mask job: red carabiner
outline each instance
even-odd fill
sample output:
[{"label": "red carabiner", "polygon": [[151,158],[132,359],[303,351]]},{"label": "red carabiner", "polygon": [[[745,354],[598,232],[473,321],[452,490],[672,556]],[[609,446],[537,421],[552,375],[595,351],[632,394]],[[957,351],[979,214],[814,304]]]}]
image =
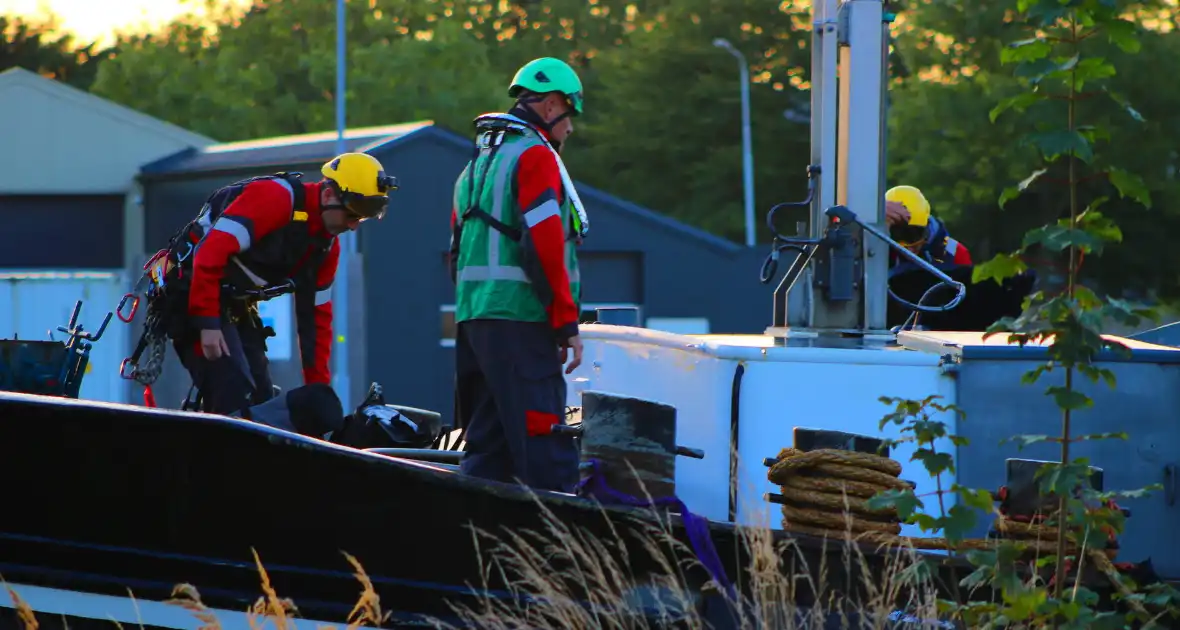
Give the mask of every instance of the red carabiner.
[{"label": "red carabiner", "polygon": [[143,270],[145,271],[155,262],[168,253],[168,249],[161,249],[149,259],[143,266]]},{"label": "red carabiner", "polygon": [[132,372],[130,373],[127,372],[127,367],[131,362],[131,358],[129,357],[123,360],[120,365],[119,373],[121,377],[127,380],[132,380],[134,377],[134,371],[135,367],[132,363]]},{"label": "red carabiner", "polygon": [[[132,293],[127,293],[122,298],[116,310],[116,313],[120,320],[126,323],[130,323],[136,314],[138,307],[140,298]],[[129,299],[133,301],[132,302],[130,313],[124,316],[123,311]]]}]

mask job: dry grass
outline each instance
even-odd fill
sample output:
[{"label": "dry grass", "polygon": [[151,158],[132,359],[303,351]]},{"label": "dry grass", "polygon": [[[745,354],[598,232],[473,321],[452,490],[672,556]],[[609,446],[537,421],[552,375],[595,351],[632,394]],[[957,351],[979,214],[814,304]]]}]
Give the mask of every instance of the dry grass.
[{"label": "dry grass", "polygon": [[[561,521],[538,495],[530,495],[540,516],[541,529],[492,532],[470,527],[480,572],[468,585],[477,596],[475,607],[448,603],[459,625],[440,619],[429,620],[439,630],[478,628],[493,630],[636,630],[650,628],[707,629],[713,620],[741,630],[879,629],[899,627],[899,614],[907,618],[906,628],[937,627],[937,595],[926,563],[912,547],[875,556],[875,570],[850,531],[832,533],[822,553],[803,549],[793,538],[774,537],[764,508],[747,520],[757,524],[737,528],[737,540],[747,560],[740,583],[730,574],[740,595],[732,600],[715,581],[702,585],[689,576],[707,575],[692,549],[678,539],[668,518],[653,508],[607,518],[607,507],[598,506],[599,518],[610,527],[607,536],[597,536],[582,525]],[[292,600],[279,597],[259,556],[252,550],[263,594],[245,611],[251,629],[295,630],[300,613]],[[360,585],[360,596],[345,622],[347,630],[385,626],[392,614],[381,610],[379,595],[356,557],[343,553]],[[220,630],[223,626],[192,584],[179,584],[165,603],[187,609],[200,623],[199,630]],[[32,610],[9,588],[25,630],[38,629]],[[511,597],[501,599],[488,594],[493,581],[506,586]],[[861,575],[856,584],[833,584],[835,575]],[[633,575],[629,566],[655,567],[643,575]],[[815,602],[806,608],[795,605],[801,599]],[[322,626],[316,630],[335,630],[335,626]],[[709,599],[708,616],[702,604]]]},{"label": "dry grass", "polygon": [[[471,532],[482,566],[477,591],[487,587],[493,576],[506,585],[515,599],[479,598],[477,607],[451,606],[460,624],[434,619],[435,628],[636,630],[647,628],[712,628],[701,609],[702,590],[712,593],[736,618],[737,629],[797,630],[839,627],[860,629],[897,628],[899,606],[912,619],[937,620],[935,590],[913,549],[889,554],[884,572],[869,570],[867,558],[848,533],[827,543],[842,547],[842,553],[824,554],[819,567],[808,565],[815,552],[806,553],[792,539],[776,540],[766,525],[739,528],[739,538],[749,555],[745,584],[738,585],[746,594],[732,601],[711,581],[704,589],[692,587],[686,570],[698,562],[691,549],[676,538],[668,521],[653,513],[633,521],[631,542],[617,529],[607,538],[594,537],[586,529],[561,521],[535,496],[544,523],[540,531]],[[294,603],[275,592],[260,558],[254,553],[262,595],[245,611],[252,630],[262,630],[270,623],[275,630],[294,630],[299,612]],[[391,613],[381,611],[380,599],[359,561],[344,553],[360,585],[361,595],[345,623],[348,630],[386,625]],[[200,630],[221,630],[222,625],[192,584],[180,584],[165,603],[187,609],[200,623]],[[834,589],[825,587],[832,569],[857,569],[880,578]],[[26,630],[37,630],[37,621],[31,608],[9,587],[9,595]],[[641,580],[626,568],[635,560],[653,563],[659,569]],[[816,605],[805,610],[793,605],[798,596],[815,596]],[[843,567],[828,566],[828,556],[839,557]]]},{"label": "dry grass", "polygon": [[34,613],[30,606],[4,581],[0,577],[0,580],[4,585],[14,606],[17,616],[25,630],[37,630],[39,626]]},{"label": "dry grass", "polygon": [[[652,513],[634,522],[639,533],[630,546],[616,529],[607,541],[593,536],[585,529],[560,521],[538,500],[545,527],[540,531],[495,533],[475,529],[473,537],[480,554],[484,590],[493,574],[508,585],[515,599],[482,598],[478,607],[451,606],[461,624],[438,623],[437,628],[556,629],[564,630],[669,628],[702,629],[711,627],[701,609],[701,589],[691,588],[684,569],[698,563],[692,551],[675,537],[668,521]],[[740,527],[738,537],[749,559],[738,599],[732,600],[712,581],[704,587],[734,615],[736,628],[784,630],[831,628],[834,620],[843,628],[882,628],[895,626],[898,603],[913,617],[937,619],[935,590],[913,549],[887,555],[885,570],[875,572],[881,581],[865,580],[836,591],[825,587],[830,570],[824,553],[819,567],[808,566],[816,552],[807,553],[792,539],[774,539],[769,526]],[[827,542],[841,548],[841,573],[857,569],[872,576],[867,557],[847,532]],[[644,579],[627,572],[628,562],[639,560],[659,566],[659,571]],[[813,596],[818,604],[805,610],[793,604],[799,596]]]},{"label": "dry grass", "polygon": [[[472,541],[481,571],[468,586],[476,593],[487,593],[493,581],[506,586],[512,597],[478,596],[475,606],[448,604],[459,624],[440,619],[430,620],[437,629],[626,630],[677,628],[692,630],[711,628],[710,620],[726,617],[739,630],[881,629],[896,628],[903,613],[910,622],[903,627],[937,627],[937,595],[926,561],[911,547],[874,556],[875,570],[851,531],[831,533],[823,553],[802,548],[794,538],[774,537],[764,507],[746,520],[756,524],[737,528],[737,541],[747,559],[740,583],[730,574],[740,595],[733,600],[714,581],[701,585],[689,575],[707,575],[692,549],[677,538],[669,518],[650,508],[621,517],[598,505],[599,518],[610,527],[607,536],[597,536],[581,525],[560,520],[537,494],[531,495],[540,519],[541,529],[493,532],[471,528]],[[294,630],[300,613],[294,602],[277,594],[260,557],[252,550],[262,594],[245,612],[252,630],[262,630],[269,622],[277,630]],[[343,553],[360,585],[360,596],[345,622],[347,630],[386,626],[392,613],[382,611],[378,594],[358,559]],[[200,630],[221,630],[222,625],[192,584],[179,584],[165,603],[187,609],[200,623]],[[12,589],[8,589],[26,630],[38,629],[33,612]],[[836,575],[860,575],[856,584],[834,584]],[[711,609],[719,605],[724,611],[706,616],[702,604],[707,595]],[[629,566],[655,567],[643,575],[633,575]],[[801,599],[815,601],[805,609],[794,604]]]}]

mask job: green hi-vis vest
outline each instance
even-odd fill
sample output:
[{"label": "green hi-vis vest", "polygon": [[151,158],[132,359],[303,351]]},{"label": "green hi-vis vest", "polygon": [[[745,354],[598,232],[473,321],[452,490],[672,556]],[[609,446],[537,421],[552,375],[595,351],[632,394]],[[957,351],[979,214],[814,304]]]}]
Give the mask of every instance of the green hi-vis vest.
[{"label": "green hi-vis vest", "polygon": [[461,226],[458,258],[456,262],[456,323],[476,319],[497,319],[534,322],[548,322],[547,307],[553,294],[540,269],[527,228],[554,214],[559,214],[565,234],[565,259],[571,294],[580,313],[580,277],[572,223],[572,202],[568,191],[563,191],[561,205],[552,199],[522,216],[515,195],[514,178],[519,157],[528,149],[546,143],[533,129],[510,128],[482,129],[476,140],[477,155],[467,166],[456,182],[454,193],[456,220]]}]

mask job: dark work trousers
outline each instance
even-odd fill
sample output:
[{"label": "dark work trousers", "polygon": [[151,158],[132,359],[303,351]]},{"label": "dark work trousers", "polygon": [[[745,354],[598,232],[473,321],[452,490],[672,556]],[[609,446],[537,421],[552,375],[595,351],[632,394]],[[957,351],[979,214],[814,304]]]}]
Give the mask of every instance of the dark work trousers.
[{"label": "dark work trousers", "polygon": [[547,324],[501,320],[472,320],[458,323],[456,337],[456,418],[459,426],[465,428],[466,451],[460,465],[461,473],[511,483],[519,481],[533,488],[571,493],[579,479],[577,446],[571,437],[560,435],[538,435],[552,425],[564,422],[566,387],[554,332]]},{"label": "dark work trousers", "polygon": [[211,361],[205,357],[200,346],[200,332],[194,329],[184,342],[176,342],[175,348],[183,364],[203,398],[201,410],[208,413],[230,414],[267,401],[274,396],[266,351],[266,334],[260,320],[248,313],[244,313],[232,319],[222,315],[222,331],[230,354]]}]

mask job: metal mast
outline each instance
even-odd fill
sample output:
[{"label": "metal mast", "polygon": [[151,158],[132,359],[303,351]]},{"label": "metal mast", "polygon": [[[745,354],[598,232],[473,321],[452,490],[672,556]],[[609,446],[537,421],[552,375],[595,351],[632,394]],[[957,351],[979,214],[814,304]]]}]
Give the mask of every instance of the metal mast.
[{"label": "metal mast", "polygon": [[[827,211],[834,206],[845,206],[859,221],[884,229],[885,152],[885,124],[889,37],[887,32],[893,15],[885,13],[882,0],[816,0],[812,6],[812,26],[810,215],[808,233],[798,237],[812,241],[775,292],[774,320],[768,334],[793,337],[852,333],[858,335],[886,334],[888,244],[846,221],[834,224]],[[819,248],[813,241],[826,238]],[[828,230],[838,224],[840,230]]]}]

